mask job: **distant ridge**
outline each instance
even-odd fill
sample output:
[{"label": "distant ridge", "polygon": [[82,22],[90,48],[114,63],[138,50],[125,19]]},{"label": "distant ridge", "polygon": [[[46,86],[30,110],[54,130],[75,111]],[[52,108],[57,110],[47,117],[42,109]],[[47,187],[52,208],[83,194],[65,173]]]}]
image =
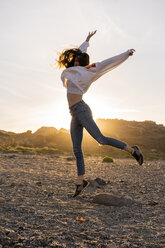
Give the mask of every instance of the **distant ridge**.
[{"label": "distant ridge", "polygon": [[[97,123],[100,129],[104,135],[118,139],[123,141],[131,145],[138,145],[144,150],[148,152],[160,152],[164,154],[165,157],[165,126],[162,124],[157,124],[153,121],[144,121],[140,122],[136,121],[128,121],[120,119],[97,119]],[[54,127],[49,127],[43,126],[33,133],[31,130],[21,133],[8,132],[0,129],[0,146],[15,146],[38,147],[54,147],[62,151],[72,151],[72,146],[70,134],[69,130],[62,128],[59,130]],[[94,139],[84,130],[83,150],[89,153],[97,153],[103,150],[109,152],[115,148],[106,146],[102,149]]]},{"label": "distant ridge", "polygon": [[41,135],[45,136],[57,134],[58,130],[54,127],[43,127],[39,128],[36,132],[32,133],[35,135]]}]

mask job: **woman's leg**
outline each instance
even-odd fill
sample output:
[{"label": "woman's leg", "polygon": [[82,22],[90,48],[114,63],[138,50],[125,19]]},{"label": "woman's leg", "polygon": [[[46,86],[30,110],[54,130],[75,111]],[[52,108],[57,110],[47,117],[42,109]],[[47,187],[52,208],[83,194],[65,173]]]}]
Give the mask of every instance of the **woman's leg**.
[{"label": "woman's leg", "polygon": [[85,174],[85,170],[84,159],[81,146],[82,142],[83,134],[83,127],[76,117],[72,117],[70,129],[71,136],[73,148],[73,151],[76,158],[77,170],[78,177],[77,180],[77,184],[81,184],[83,180],[83,175]]},{"label": "woman's leg", "polygon": [[138,146],[135,146],[131,147],[127,144],[119,140],[112,138],[104,136],[101,132],[93,119],[92,114],[92,113],[89,107],[87,106],[85,111],[80,112],[77,116],[83,127],[89,132],[91,136],[101,144],[104,145],[108,145],[113,146],[120,149],[124,150],[128,152],[136,159],[140,166],[141,165],[143,164],[143,155]]},{"label": "woman's leg", "polygon": [[93,119],[91,110],[89,109],[91,108],[87,108],[86,111],[80,112],[77,116],[77,117],[79,121],[86,130],[88,131],[91,136],[101,144],[104,145],[108,145],[121,149],[126,150],[129,152],[133,152],[133,148],[132,150],[131,147],[130,147],[125,143],[119,140],[109,137],[104,136],[101,132],[97,125]]}]

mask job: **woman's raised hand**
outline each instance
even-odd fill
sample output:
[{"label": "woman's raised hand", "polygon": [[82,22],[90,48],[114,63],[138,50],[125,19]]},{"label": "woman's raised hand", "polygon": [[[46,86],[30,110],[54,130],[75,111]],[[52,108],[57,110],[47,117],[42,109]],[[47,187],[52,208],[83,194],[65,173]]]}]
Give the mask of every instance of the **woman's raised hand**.
[{"label": "woman's raised hand", "polygon": [[87,35],[86,41],[89,42],[90,38],[95,34],[97,30],[94,31],[90,33],[90,31],[88,35],[88,37]]},{"label": "woman's raised hand", "polygon": [[135,51],[134,49],[130,49],[129,57],[130,56],[132,56]]}]

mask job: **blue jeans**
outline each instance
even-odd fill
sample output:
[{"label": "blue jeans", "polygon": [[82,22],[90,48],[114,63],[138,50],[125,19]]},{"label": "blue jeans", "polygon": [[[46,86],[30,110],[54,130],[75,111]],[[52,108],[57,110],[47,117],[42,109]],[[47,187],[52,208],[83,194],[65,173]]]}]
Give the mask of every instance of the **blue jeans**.
[{"label": "blue jeans", "polygon": [[83,128],[85,128],[92,137],[99,143],[103,145],[108,145],[113,146],[117,148],[124,149],[126,145],[127,144],[123,142],[113,138],[107,137],[104,136],[101,132],[93,119],[92,113],[90,108],[83,100],[79,102],[70,107],[70,112],[72,117],[71,122],[70,131],[73,147],[73,151],[76,158],[77,170],[77,174],[79,175],[83,175],[85,174],[85,170],[84,159],[81,146],[82,142],[83,134]]}]

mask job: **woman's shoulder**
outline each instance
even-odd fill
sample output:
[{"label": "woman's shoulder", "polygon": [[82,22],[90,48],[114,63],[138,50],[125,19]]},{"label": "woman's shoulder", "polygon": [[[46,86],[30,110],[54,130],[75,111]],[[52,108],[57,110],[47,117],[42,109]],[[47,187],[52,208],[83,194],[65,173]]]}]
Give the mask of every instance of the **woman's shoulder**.
[{"label": "woman's shoulder", "polygon": [[86,66],[75,66],[64,69],[61,75],[61,77],[65,77],[72,74],[73,75],[84,75],[85,72],[85,75],[88,71],[88,73],[92,71],[89,69],[94,69],[96,67],[96,63],[93,63],[93,64]]},{"label": "woman's shoulder", "polygon": [[76,76],[77,78],[77,76],[82,74],[82,72],[84,69],[84,67],[80,66],[74,66],[72,67],[71,67],[64,69],[62,73],[61,74],[61,79],[72,77]]},{"label": "woman's shoulder", "polygon": [[62,74],[69,72],[77,72],[82,70],[86,67],[82,66],[73,66],[68,68],[67,68],[63,70]]}]

